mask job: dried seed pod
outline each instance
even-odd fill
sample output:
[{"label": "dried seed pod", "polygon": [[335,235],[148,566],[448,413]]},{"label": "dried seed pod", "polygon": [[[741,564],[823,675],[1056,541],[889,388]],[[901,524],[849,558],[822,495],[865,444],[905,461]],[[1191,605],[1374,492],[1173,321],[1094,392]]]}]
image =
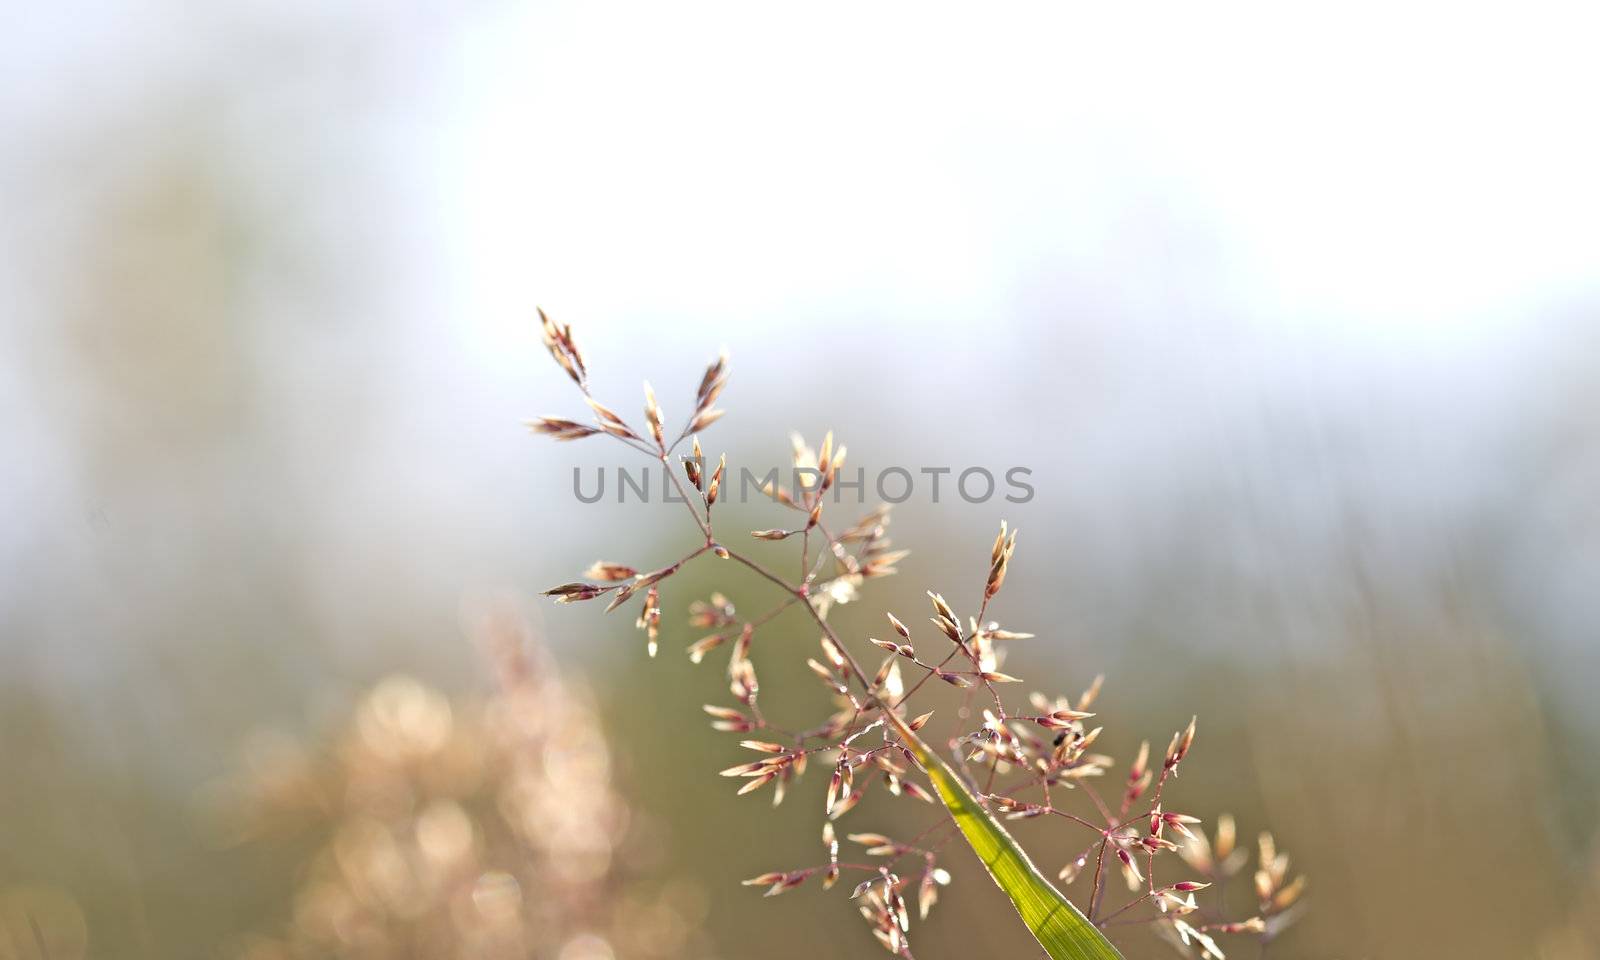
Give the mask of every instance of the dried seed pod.
[{"label": "dried seed pod", "polygon": [[750,705],[755,701],[759,690],[756,674],[753,665],[750,660],[746,659],[740,661],[730,669],[730,691],[740,702]]},{"label": "dried seed pod", "polygon": [[776,778],[777,774],[769,772],[749,782],[736,792],[736,795],[744,795],[752,792],[771,782]]},{"label": "dried seed pod", "polygon": [[636,576],[637,572],[634,568],[625,565],[603,561],[598,561],[583,573],[587,579],[609,582],[628,580]]},{"label": "dried seed pod", "polygon": [[713,634],[702,638],[689,646],[687,650],[691,662],[697,664],[702,662],[706,654],[722,644],[728,639],[726,634]]},{"label": "dried seed pod", "polygon": [[652,388],[647,381],[644,385],[644,391],[646,399],[645,412],[650,434],[660,449],[665,449],[663,424],[663,414]]},{"label": "dried seed pod", "polygon": [[797,432],[791,432],[790,437],[793,465],[798,470],[816,469],[817,464],[817,454],[807,446],[803,437]]},{"label": "dried seed pod", "polygon": [[1189,724],[1185,730],[1174,735],[1173,739],[1167,751],[1165,765],[1167,769],[1175,768],[1187,754],[1192,744],[1194,738],[1197,718],[1192,718]]},{"label": "dried seed pod", "polygon": [[861,790],[847,791],[835,805],[829,815],[830,819],[837,820],[856,806],[862,798],[865,792],[864,788]]},{"label": "dried seed pod", "polygon": [[1264,870],[1258,870],[1254,876],[1254,882],[1257,898],[1261,901],[1265,908],[1270,907],[1270,902],[1275,891],[1270,874]]},{"label": "dried seed pod", "polygon": [[1214,847],[1216,856],[1220,860],[1228,860],[1234,852],[1236,840],[1236,826],[1235,821],[1231,814],[1224,813],[1218,816]]},{"label": "dried seed pod", "polygon": [[904,692],[904,686],[898,658],[890,663],[888,671],[882,683],[877,685],[880,694],[887,703],[895,703],[901,698]]},{"label": "dried seed pod", "polygon": [[874,833],[855,833],[847,835],[847,839],[852,842],[868,848],[865,852],[869,855],[882,856],[894,856],[904,851],[905,848],[884,834]]},{"label": "dried seed pod", "polygon": [[637,628],[647,632],[647,650],[650,657],[655,657],[658,650],[659,624],[661,615],[658,589],[653,586],[648,590],[644,604],[636,623]]},{"label": "dried seed pod", "polygon": [[925,872],[919,884],[918,901],[918,913],[920,919],[926,920],[931,909],[937,901],[937,890],[938,884],[934,881],[931,871]]},{"label": "dried seed pod", "polygon": [[985,601],[992,599],[1000,590],[1005,577],[1009,560],[1015,548],[1017,532],[1013,530],[1008,537],[1006,523],[1002,521],[999,535],[994,544],[992,552],[991,565],[985,588]]},{"label": "dried seed pod", "polygon": [[708,601],[696,600],[690,603],[688,624],[692,627],[703,628],[726,625],[732,623],[736,612],[734,606],[720,593],[713,593]]},{"label": "dried seed pod", "polygon": [[1149,742],[1146,740],[1141,742],[1140,748],[1132,764],[1130,765],[1128,779],[1130,783],[1136,782],[1145,775],[1147,767],[1149,751]]},{"label": "dried seed pod", "polygon": [[696,405],[698,409],[708,405],[709,400],[714,400],[713,392],[718,382],[724,380],[729,357],[726,348],[719,352],[718,358],[707,368],[698,387]]},{"label": "dried seed pod", "polygon": [[1094,698],[1098,698],[1101,687],[1106,681],[1106,674],[1096,674],[1093,681],[1083,693],[1078,695],[1078,709],[1083,710],[1090,709],[1090,704],[1094,703]]},{"label": "dried seed pod", "polygon": [[898,776],[893,773],[886,772],[884,778],[885,784],[891,796],[897,797],[901,795],[901,782]]},{"label": "dried seed pod", "polygon": [[841,695],[847,694],[848,688],[823,664],[812,658],[806,660],[808,666],[830,690]]},{"label": "dried seed pod", "polygon": [[705,705],[704,710],[714,718],[711,725],[714,730],[725,732],[748,732],[756,728],[755,723],[739,711],[711,705]]},{"label": "dried seed pod", "polygon": [[742,629],[731,653],[729,671],[730,678],[732,678],[741,665],[748,662],[748,656],[754,632],[754,624],[746,623]]},{"label": "dried seed pod", "polygon": [[671,576],[677,572],[680,565],[676,563],[666,567],[640,575],[632,586],[633,590],[651,586]]},{"label": "dried seed pod", "polygon": [[902,933],[909,931],[909,915],[907,906],[897,887],[889,886],[890,905]]},{"label": "dried seed pod", "polygon": [[583,387],[586,381],[586,368],[581,354],[572,337],[570,324],[564,327],[556,325],[540,307],[536,309],[541,322],[544,343],[551,355],[568,374],[574,382]]},{"label": "dried seed pod", "polygon": [[928,618],[936,626],[955,644],[960,645],[964,643],[960,627],[952,620],[941,617]]},{"label": "dried seed pod", "polygon": [[976,666],[980,672],[997,672],[999,665],[999,655],[993,643],[987,635],[977,632],[974,621],[967,635],[971,638],[970,643]]},{"label": "dried seed pod", "polygon": [[706,491],[705,497],[708,511],[713,504],[717,501],[726,467],[726,457],[724,453],[719,458],[719,464],[713,473]]},{"label": "dried seed pod", "polygon": [[694,437],[691,455],[683,460],[686,476],[697,491],[703,491],[703,477],[704,455],[697,436]]},{"label": "dried seed pod", "polygon": [[1070,730],[1076,728],[1076,723],[1072,721],[1059,719],[1051,715],[1042,715],[1033,718],[1034,722],[1038,725],[1047,729],[1060,730]]},{"label": "dried seed pod", "polygon": [[707,428],[713,424],[725,414],[725,410],[714,409],[700,412],[693,419],[688,429],[693,432],[698,432]]},{"label": "dried seed pod", "polygon": [[561,418],[545,416],[525,422],[533,433],[549,436],[558,441],[570,441],[594,435],[603,431],[594,427]]},{"label": "dried seed pod", "polygon": [[742,747],[760,752],[775,754],[782,754],[787,752],[788,748],[783,745],[764,741],[752,740],[745,740],[740,743]]},{"label": "dried seed pod", "polygon": [[1123,866],[1124,871],[1129,881],[1130,889],[1137,889],[1137,885],[1143,882],[1143,876],[1133,858],[1125,849],[1117,848],[1116,853]]},{"label": "dried seed pod", "polygon": [[693,419],[690,430],[697,431],[713,422],[722,415],[722,411],[711,409],[726,383],[728,358],[727,350],[723,350],[718,357],[706,370],[697,391]]},{"label": "dried seed pod", "polygon": [[889,677],[891,669],[897,664],[893,655],[885,659],[876,673],[873,678],[871,686],[875,688],[882,688]]},{"label": "dried seed pod", "polygon": [[882,753],[873,754],[872,762],[881,769],[898,776],[906,774],[906,768],[897,763],[889,755]]},{"label": "dried seed pod", "polygon": [[585,395],[585,401],[596,415],[596,420],[601,430],[611,435],[622,439],[637,441],[641,439],[616,413],[598,402],[592,397]]},{"label": "dried seed pod", "polygon": [[587,583],[575,582],[562,585],[543,591],[543,595],[553,597],[557,603],[572,603],[592,599],[604,593],[608,589]]},{"label": "dried seed pod", "polygon": [[1201,823],[1199,818],[1187,815],[1174,813],[1163,813],[1161,817],[1164,825],[1173,827],[1178,833],[1187,839],[1192,841],[1198,838],[1197,833],[1189,829],[1190,825]]},{"label": "dried seed pod", "polygon": [[1273,835],[1269,832],[1263,831],[1258,838],[1258,853],[1261,871],[1267,874],[1271,879],[1274,888],[1281,882],[1287,870],[1288,862],[1287,857],[1277,852]]},{"label": "dried seed pod", "polygon": [[1182,920],[1173,920],[1173,926],[1184,946],[1188,946],[1191,940],[1200,945],[1203,958],[1222,958],[1224,954],[1213,938]]},{"label": "dried seed pod", "polygon": [[1306,877],[1302,875],[1297,877],[1287,885],[1281,888],[1272,898],[1271,907],[1274,911],[1281,911],[1287,908],[1297,901],[1303,893],[1306,886]]},{"label": "dried seed pod", "polygon": [[839,846],[832,823],[825,820],[822,830],[822,841],[829,858],[829,865],[823,881],[824,890],[831,888],[840,876],[840,870],[838,860]]},{"label": "dried seed pod", "polygon": [[719,775],[725,777],[744,777],[758,775],[765,772],[769,766],[767,760],[758,760],[736,765],[719,771]]},{"label": "dried seed pod", "polygon": [[847,659],[839,648],[830,637],[824,635],[819,639],[825,658],[837,669],[843,669],[847,663]]},{"label": "dried seed pod", "polygon": [[892,575],[898,572],[895,564],[909,555],[909,550],[898,550],[873,555],[860,565],[861,575],[866,578],[875,578]]}]

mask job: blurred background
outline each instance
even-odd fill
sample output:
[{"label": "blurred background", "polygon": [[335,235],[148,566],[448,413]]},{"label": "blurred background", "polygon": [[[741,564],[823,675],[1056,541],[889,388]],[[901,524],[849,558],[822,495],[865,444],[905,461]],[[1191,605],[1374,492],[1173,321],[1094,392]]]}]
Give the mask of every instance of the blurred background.
[{"label": "blurred background", "polygon": [[[1007,669],[1062,694],[1105,672],[1105,744],[1120,754],[1201,716],[1178,805],[1208,819],[1232,810],[1246,836],[1269,824],[1311,880],[1309,916],[1273,948],[1274,957],[1600,957],[1600,706],[1600,500],[1600,243],[1593,13],[1577,5],[1345,4],[1316,12],[1263,3],[1109,10],[1061,4],[951,13],[919,5],[279,3],[86,2],[13,11],[0,51],[0,956],[42,958],[31,916],[55,958],[288,957],[276,940],[304,918],[316,842],[249,843],[216,822],[225,785],[321,745],[355,766],[338,733],[375,709],[424,740],[452,701],[455,729],[490,739],[500,677],[472,627],[476,596],[528,597],[603,558],[650,567],[693,545],[675,506],[576,502],[571,470],[627,462],[599,441],[560,446],[527,438],[523,417],[584,410],[539,343],[534,305],[575,326],[600,397],[632,417],[647,377],[676,421],[719,346],[734,357],[725,418],[704,439],[739,463],[782,464],[789,431],[836,431],[856,466],[1030,467],[1036,496],[1026,505],[916,496],[895,509],[894,537],[915,553],[837,619],[856,638],[933,587],[969,606],[1000,518],[1024,531],[997,615],[1033,633]],[[841,897],[807,889],[764,902],[737,879],[815,860],[821,776],[775,815],[710,774],[740,758],[698,710],[727,696],[719,667],[687,664],[684,605],[717,586],[754,613],[764,586],[714,568],[667,592],[662,657],[651,662],[625,615],[521,601],[527,630],[597,718],[601,771],[553,783],[602,785],[630,840],[602,857],[672,931],[668,946],[686,958],[883,956]],[[956,881],[920,934],[922,956],[1032,956],[998,892],[966,854],[947,859]],[[602,929],[578,929],[533,955],[582,960],[651,955]],[[1052,875],[1071,845],[1035,830],[1023,836]],[[767,528],[783,521],[756,503],[730,510],[729,523]],[[463,944],[366,955],[489,956]],[[1160,942],[1127,936],[1129,957],[1170,955]],[[417,836],[458,837],[457,810]],[[807,686],[773,713],[806,719]],[[812,631],[784,618],[796,648],[812,653]],[[491,913],[498,880],[472,894]],[[856,830],[890,814],[864,804]]]}]

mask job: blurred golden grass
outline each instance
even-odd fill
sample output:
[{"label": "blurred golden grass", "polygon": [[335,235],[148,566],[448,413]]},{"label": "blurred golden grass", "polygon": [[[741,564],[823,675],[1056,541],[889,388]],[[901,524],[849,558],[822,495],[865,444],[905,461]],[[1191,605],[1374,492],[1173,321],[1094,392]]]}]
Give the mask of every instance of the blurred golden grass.
[{"label": "blurred golden grass", "polygon": [[704,946],[698,931],[700,900],[687,883],[661,888],[640,874],[646,857],[631,826],[632,810],[613,784],[612,759],[594,704],[581,686],[559,674],[516,621],[502,614],[489,630],[499,681],[493,697],[452,701],[412,677],[390,676],[365,693],[344,729],[326,744],[308,745],[279,738],[257,741],[240,773],[211,792],[209,805],[215,825],[229,843],[266,843],[287,838],[311,838],[314,851],[299,872],[283,932],[249,936],[237,949],[238,960],[373,960],[403,956],[437,958],[608,960],[612,957],[671,958]]}]

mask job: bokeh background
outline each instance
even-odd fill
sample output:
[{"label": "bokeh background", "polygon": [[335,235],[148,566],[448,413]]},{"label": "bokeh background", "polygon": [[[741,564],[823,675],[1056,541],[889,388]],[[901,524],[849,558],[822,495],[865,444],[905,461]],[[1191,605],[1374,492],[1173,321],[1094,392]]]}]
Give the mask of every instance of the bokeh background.
[{"label": "bokeh background", "polygon": [[[601,397],[630,413],[648,377],[676,419],[717,347],[731,348],[730,414],[705,439],[743,462],[782,463],[789,430],[838,432],[857,466],[1028,466],[1038,495],[1026,505],[915,498],[895,509],[894,537],[914,555],[838,622],[857,637],[931,588],[974,597],[998,520],[1024,530],[999,612],[1008,626],[1037,632],[1009,669],[1065,693],[1104,671],[1108,745],[1123,752],[1201,715],[1181,805],[1207,818],[1231,809],[1247,834],[1269,823],[1312,880],[1310,915],[1273,949],[1276,957],[1598,956],[1600,490],[1600,192],[1593,15],[1577,4],[1071,5],[944,10],[918,5],[391,3],[176,2],[43,4],[11,12],[0,52],[0,888],[11,957],[38,955],[16,926],[19,904],[48,904],[65,954],[101,958],[229,958],[287,922],[299,873],[289,847],[227,844],[209,822],[208,799],[264,731],[313,740],[337,728],[373,682],[399,672],[466,699],[495,683],[461,611],[480,592],[529,596],[602,558],[650,564],[676,555],[689,532],[658,504],[577,504],[571,469],[620,462],[610,448],[529,440],[522,417],[582,409],[538,342],[535,303],[577,328]],[[648,829],[647,882],[693,905],[685,956],[880,956],[843,898],[806,890],[763,902],[736,879],[814,858],[819,805],[735,801],[713,772],[736,755],[698,713],[723,687],[717,670],[684,662],[683,604],[719,584],[746,610],[762,602],[760,583],[710,570],[669,593],[662,658],[652,662],[622,615],[530,604],[529,629],[594,693],[623,802]],[[922,932],[922,956],[1030,956],[1005,904],[970,858],[951,857],[955,884]],[[1028,838],[1051,873],[1067,848],[1040,832]],[[1166,947],[1131,936],[1129,956],[1164,956]],[[619,953],[591,938],[567,960]],[[808,688],[772,709],[803,718]],[[728,522],[777,525],[754,504]],[[803,624],[782,620],[800,649],[816,641]]]}]

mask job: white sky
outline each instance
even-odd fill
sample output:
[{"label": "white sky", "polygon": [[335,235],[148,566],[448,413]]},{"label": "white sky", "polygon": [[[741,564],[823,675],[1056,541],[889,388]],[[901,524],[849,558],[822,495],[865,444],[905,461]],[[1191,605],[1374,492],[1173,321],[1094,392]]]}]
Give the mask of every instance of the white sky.
[{"label": "white sky", "polygon": [[1536,310],[1596,290],[1600,199],[1600,124],[1594,123],[1596,12],[1587,4],[1344,4],[1312,10],[1295,4],[1021,5],[982,9],[919,4],[727,5],[531,6],[484,18],[464,43],[450,178],[466,185],[458,223],[471,286],[490,314],[519,325],[532,287],[544,301],[597,317],[703,317],[714,330],[730,321],[782,324],[811,312],[858,308],[899,327],[1009,321],[1005,297],[1038,266],[1081,269],[1170,287],[1188,270],[1240,319],[1269,326],[1321,326],[1419,345],[1486,325],[1528,323]]},{"label": "white sky", "polygon": [[[1114,526],[1129,507],[1170,501],[1206,454],[1262,485],[1320,469],[1269,432],[1330,424],[1358,436],[1353,467],[1398,510],[1473,501],[1498,474],[1504,437],[1549,414],[1550,357],[1595,343],[1600,292],[1600,126],[1594,122],[1596,9],[1587,4],[1247,4],[942,6],[931,4],[485,4],[448,12],[421,4],[256,4],[99,4],[89,11],[37,5],[0,40],[0,199],[13,216],[1,227],[5,349],[0,351],[0,425],[16,442],[0,533],[6,569],[30,563],[30,545],[73,518],[73,434],[38,416],[32,389],[50,382],[55,300],[86,265],[72,226],[93,213],[103,186],[144,160],[120,135],[149,148],[188,133],[173,105],[207,118],[233,202],[275,230],[238,313],[260,339],[283,404],[266,430],[239,439],[278,454],[291,481],[327,493],[307,580],[336,596],[375,553],[402,559],[414,537],[478,572],[521,544],[493,504],[523,503],[566,454],[528,454],[515,418],[568,409],[564,383],[545,375],[531,317],[535,302],[577,325],[591,353],[615,359],[619,387],[666,370],[687,381],[720,343],[734,347],[741,429],[829,426],[793,420],[792,389],[835,387],[858,359],[881,356],[878,442],[893,455],[923,457],[931,427],[988,403],[1005,409],[991,457],[1055,456],[1035,435],[1071,436],[1057,501]],[[370,381],[386,406],[378,418],[349,397]],[[312,282],[282,273],[275,256],[311,264]],[[580,518],[541,516],[560,540]],[[897,368],[915,345],[918,369]]]}]

